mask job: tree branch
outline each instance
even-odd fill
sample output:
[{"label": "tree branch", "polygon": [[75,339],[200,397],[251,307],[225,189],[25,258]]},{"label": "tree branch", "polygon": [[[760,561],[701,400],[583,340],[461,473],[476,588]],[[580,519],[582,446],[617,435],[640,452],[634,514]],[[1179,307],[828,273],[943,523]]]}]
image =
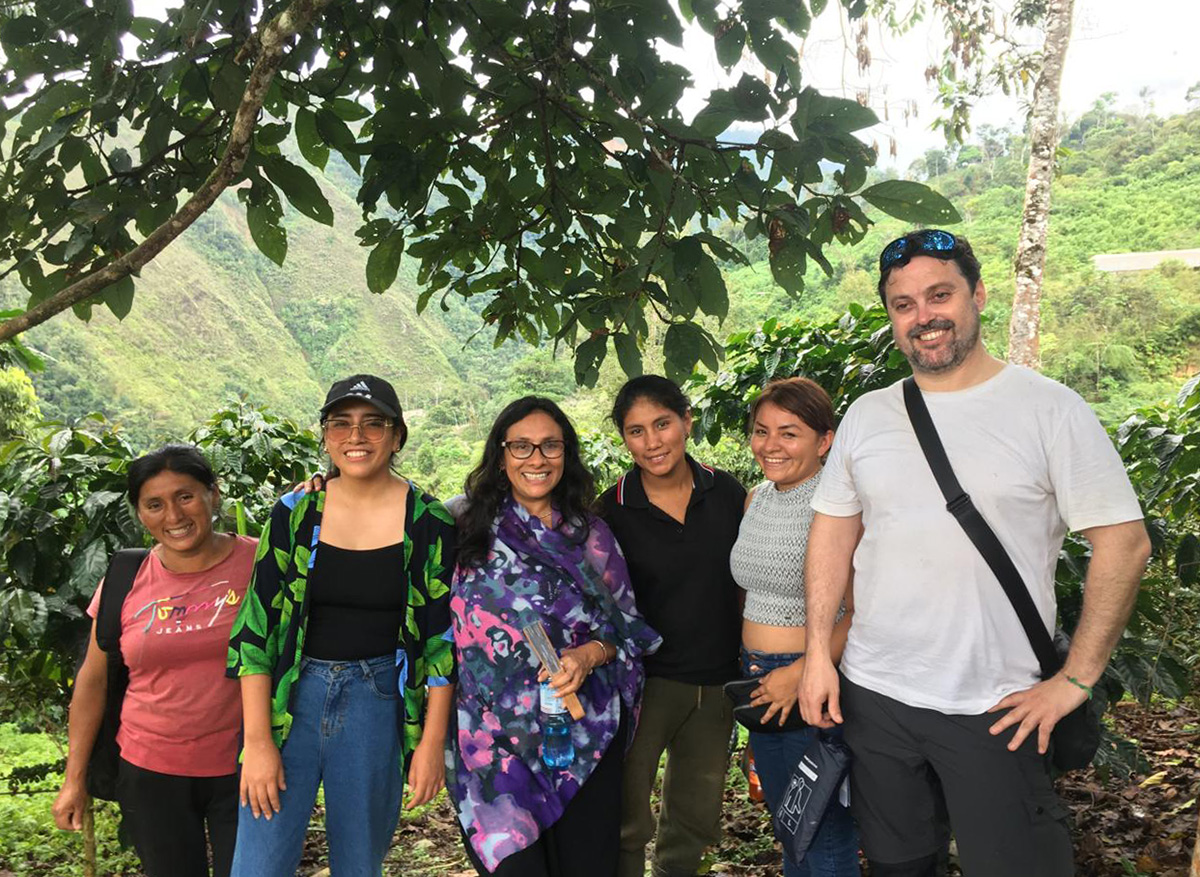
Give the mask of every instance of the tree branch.
[{"label": "tree branch", "polygon": [[195,128],[164,148],[137,167],[124,172],[114,172],[88,185],[75,189],[67,189],[67,194],[73,196],[85,193],[115,179],[137,178],[148,171],[171,152],[177,150],[190,140],[202,133],[212,119],[220,115],[220,110],[213,109]]},{"label": "tree branch", "polygon": [[0,342],[6,341],[96,294],[113,283],[140,270],[209,208],[240,172],[249,154],[253,132],[268,89],[292,39],[307,28],[315,16],[330,4],[333,0],[293,0],[292,4],[263,27],[259,41],[261,51],[250,73],[242,100],[236,113],[226,148],[216,168],[177,213],[157,228],[133,250],[56,293],[24,313],[0,324]]}]

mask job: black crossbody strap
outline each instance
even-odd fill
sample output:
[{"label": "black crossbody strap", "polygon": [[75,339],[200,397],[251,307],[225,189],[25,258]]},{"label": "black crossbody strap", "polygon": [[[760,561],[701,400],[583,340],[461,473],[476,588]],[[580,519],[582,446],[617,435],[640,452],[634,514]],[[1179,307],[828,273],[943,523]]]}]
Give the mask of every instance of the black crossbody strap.
[{"label": "black crossbody strap", "polygon": [[1021,576],[1004,547],[957,480],[918,386],[912,377],[903,380],[903,392],[906,409],[919,443],[946,502],[946,508],[953,515],[996,577],[1013,607],[1039,662],[1043,678],[1051,677],[1062,666],[1050,635],[1043,624],[1035,604]]}]

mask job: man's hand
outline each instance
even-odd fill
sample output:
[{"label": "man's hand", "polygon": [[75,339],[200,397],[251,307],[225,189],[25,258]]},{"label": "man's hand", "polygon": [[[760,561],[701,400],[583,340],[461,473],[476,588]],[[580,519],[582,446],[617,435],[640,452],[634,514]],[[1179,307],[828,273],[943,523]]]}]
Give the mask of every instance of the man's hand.
[{"label": "man's hand", "polygon": [[805,660],[800,684],[799,703],[802,717],[808,724],[822,728],[829,728],[843,721],[839,703],[840,685],[836,669],[829,659],[817,659],[810,653]]},{"label": "man's hand", "polygon": [[445,760],[442,746],[432,742],[428,743],[423,739],[414,750],[409,769],[406,785],[410,797],[404,809],[411,810],[434,799],[444,785],[445,777]]},{"label": "man's hand", "polygon": [[1026,690],[1010,694],[986,712],[992,713],[1007,709],[1007,713],[989,728],[991,735],[998,735],[1016,724],[1017,730],[1006,747],[1011,751],[1016,751],[1033,731],[1037,730],[1038,752],[1045,755],[1049,746],[1051,732],[1058,721],[1081,705],[1087,698],[1087,693],[1072,683],[1060,672]]},{"label": "man's hand", "polygon": [[752,692],[750,704],[754,706],[771,704],[760,721],[765,725],[778,713],[778,725],[783,726],[788,716],[796,706],[798,697],[800,681],[805,661],[802,657],[792,664],[774,670],[761,677],[759,686]]}]

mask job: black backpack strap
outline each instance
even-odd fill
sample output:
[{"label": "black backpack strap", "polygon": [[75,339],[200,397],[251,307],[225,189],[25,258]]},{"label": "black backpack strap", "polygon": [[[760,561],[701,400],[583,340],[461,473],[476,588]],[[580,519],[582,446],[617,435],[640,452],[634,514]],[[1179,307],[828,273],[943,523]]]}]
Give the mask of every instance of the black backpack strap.
[{"label": "black backpack strap", "polygon": [[962,487],[954,473],[920,390],[913,377],[903,380],[903,395],[908,415],[919,443],[946,502],[946,508],[956,519],[998,580],[1014,609],[1038,660],[1044,680],[1055,674],[1061,666],[1061,662],[1028,589],[1005,548]]},{"label": "black backpack strap", "polygon": [[137,573],[149,552],[147,548],[119,550],[111,559],[105,575],[101,596],[96,618],[96,637],[98,646],[105,652],[120,652],[121,612],[125,599],[130,591]]}]

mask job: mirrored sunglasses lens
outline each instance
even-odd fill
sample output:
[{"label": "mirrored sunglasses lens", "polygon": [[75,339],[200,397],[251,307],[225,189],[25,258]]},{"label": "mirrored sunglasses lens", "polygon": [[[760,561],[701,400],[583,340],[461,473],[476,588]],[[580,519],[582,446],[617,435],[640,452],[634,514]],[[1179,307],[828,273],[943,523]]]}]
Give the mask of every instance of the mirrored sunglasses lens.
[{"label": "mirrored sunglasses lens", "polygon": [[934,230],[923,234],[921,242],[921,249],[928,252],[933,251],[942,252],[951,250],[955,246],[956,240],[953,235],[947,232],[939,230]]},{"label": "mirrored sunglasses lens", "polygon": [[902,257],[906,249],[906,241],[903,237],[889,244],[884,250],[880,258],[880,263],[881,269],[885,269]]}]

